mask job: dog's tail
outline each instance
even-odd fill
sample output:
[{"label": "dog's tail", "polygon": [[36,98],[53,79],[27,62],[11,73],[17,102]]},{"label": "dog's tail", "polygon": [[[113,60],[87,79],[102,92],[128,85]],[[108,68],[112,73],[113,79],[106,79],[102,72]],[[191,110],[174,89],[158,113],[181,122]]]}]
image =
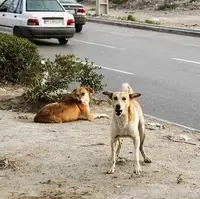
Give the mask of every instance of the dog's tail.
[{"label": "dog's tail", "polygon": [[128,92],[130,94],[134,93],[131,87],[128,83],[123,83],[121,86],[122,91]]}]

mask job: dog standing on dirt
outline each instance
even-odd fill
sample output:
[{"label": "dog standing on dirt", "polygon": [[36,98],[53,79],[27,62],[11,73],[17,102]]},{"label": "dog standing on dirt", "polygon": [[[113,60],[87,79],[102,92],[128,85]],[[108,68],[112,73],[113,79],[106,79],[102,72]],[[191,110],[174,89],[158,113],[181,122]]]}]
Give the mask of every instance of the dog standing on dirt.
[{"label": "dog standing on dirt", "polygon": [[79,119],[83,119],[91,121],[94,119],[104,117],[109,118],[107,114],[94,114],[90,112],[89,102],[90,100],[90,94],[94,93],[93,89],[92,89],[88,87],[80,87],[75,89],[74,89],[72,93],[66,96],[66,97],[62,102],[56,103],[52,103],[45,106],[38,112],[34,118],[34,122],[45,123],[58,123],[74,121]]},{"label": "dog standing on dirt", "polygon": [[139,161],[139,150],[144,158],[144,163],[151,163],[150,158],[146,154],[144,150],[144,146],[143,146],[145,138],[145,125],[143,112],[141,107],[138,102],[135,98],[136,98],[142,95],[139,93],[135,93],[132,89],[128,83],[122,83],[122,91],[113,93],[106,91],[102,93],[108,96],[112,101],[113,109],[113,113],[111,127],[111,153],[112,165],[108,173],[115,173],[116,161],[119,155],[122,143],[122,137],[128,137],[132,139],[134,144],[135,154],[135,167],[134,171],[137,176],[141,173],[141,169]]}]

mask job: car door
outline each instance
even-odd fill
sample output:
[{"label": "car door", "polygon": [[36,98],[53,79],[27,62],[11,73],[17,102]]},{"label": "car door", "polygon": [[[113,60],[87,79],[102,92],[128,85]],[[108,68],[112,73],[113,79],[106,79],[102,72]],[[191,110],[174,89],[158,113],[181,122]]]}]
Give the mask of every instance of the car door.
[{"label": "car door", "polygon": [[12,0],[6,0],[2,2],[0,6],[0,33],[8,33],[10,28],[7,22],[7,13],[8,7],[9,7]]},{"label": "car door", "polygon": [[20,24],[20,15],[22,15],[22,9],[21,11],[22,5],[22,0],[12,0],[12,1],[9,7],[8,8],[6,15],[6,19],[7,25],[9,28],[8,33],[13,34],[13,29],[15,26],[19,26]]}]

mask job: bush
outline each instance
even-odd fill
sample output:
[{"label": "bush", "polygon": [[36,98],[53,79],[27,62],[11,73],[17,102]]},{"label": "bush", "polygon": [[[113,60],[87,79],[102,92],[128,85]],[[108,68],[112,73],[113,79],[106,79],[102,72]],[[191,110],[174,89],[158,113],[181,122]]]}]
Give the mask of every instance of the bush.
[{"label": "bush", "polygon": [[10,35],[4,34],[0,34],[0,81],[3,82],[20,83],[21,79],[21,73],[28,67],[33,67],[39,63],[40,63],[40,57],[38,49],[36,45],[29,41],[29,40]]},{"label": "bush", "polygon": [[164,2],[164,3],[158,6],[157,10],[162,10],[163,11],[168,10],[172,10],[177,8],[178,6],[178,4],[176,3],[168,3]]},{"label": "bush", "polygon": [[45,64],[41,64],[36,67],[31,66],[27,68],[23,75],[24,77],[23,85],[25,86],[25,97],[28,101],[35,102],[43,98],[48,99],[52,101],[56,101],[61,99],[63,95],[69,87],[70,84],[74,82],[78,83],[82,86],[88,86],[94,89],[95,92],[101,91],[105,86],[102,82],[104,76],[96,72],[101,68],[95,66],[86,59],[84,63],[78,58],[77,58],[72,54],[64,55],[58,54],[53,62],[48,59],[44,60]]},{"label": "bush", "polygon": [[[40,56],[39,51],[36,45],[26,39],[21,38],[9,35],[0,35],[0,77],[1,81],[5,81],[13,83],[21,84],[24,88],[25,92],[24,95],[25,99],[30,102],[36,102],[42,99],[50,99],[54,101],[59,100],[63,95],[69,87],[70,83],[76,82],[83,86],[88,86],[92,88],[96,92],[101,91],[105,85],[102,83],[103,75],[97,73],[100,67],[95,66],[86,59],[85,62],[83,62],[73,54],[63,55],[56,55],[55,60],[51,61],[48,59],[44,59]],[[42,60],[45,62],[42,65]]]},{"label": "bush", "polygon": [[134,16],[130,15],[128,15],[127,20],[132,21],[136,21],[136,18]]}]

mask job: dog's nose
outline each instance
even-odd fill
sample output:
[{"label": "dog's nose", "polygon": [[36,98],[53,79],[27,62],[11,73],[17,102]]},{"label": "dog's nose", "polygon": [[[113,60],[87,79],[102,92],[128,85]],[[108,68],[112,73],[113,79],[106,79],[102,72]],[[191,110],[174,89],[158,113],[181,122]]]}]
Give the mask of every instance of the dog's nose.
[{"label": "dog's nose", "polygon": [[118,103],[115,108],[117,109],[115,110],[120,110],[120,105]]}]

